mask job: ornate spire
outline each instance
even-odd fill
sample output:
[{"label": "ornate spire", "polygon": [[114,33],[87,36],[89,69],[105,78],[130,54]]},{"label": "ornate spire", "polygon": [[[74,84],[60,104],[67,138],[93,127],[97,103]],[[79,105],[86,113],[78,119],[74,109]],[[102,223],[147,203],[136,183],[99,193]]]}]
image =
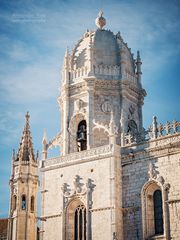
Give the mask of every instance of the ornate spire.
[{"label": "ornate spire", "polygon": [[25,116],[26,121],[25,124],[21,140],[19,150],[17,156],[17,160],[26,161],[31,161],[31,160],[35,161],[34,153],[33,149],[33,145],[31,136],[29,120],[30,116],[28,111],[27,114]]},{"label": "ornate spire", "polygon": [[103,13],[101,10],[98,15],[98,16],[95,21],[96,25],[99,29],[102,29],[106,24],[106,20],[103,16],[102,17]]}]

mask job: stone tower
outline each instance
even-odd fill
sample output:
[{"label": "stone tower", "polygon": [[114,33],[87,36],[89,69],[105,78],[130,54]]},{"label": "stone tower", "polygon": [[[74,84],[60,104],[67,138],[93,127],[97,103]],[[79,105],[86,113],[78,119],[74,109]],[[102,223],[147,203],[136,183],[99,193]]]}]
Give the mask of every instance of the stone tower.
[{"label": "stone tower", "polygon": [[[58,238],[63,240],[96,239],[123,239],[122,196],[120,157],[120,146],[124,144],[124,135],[131,134],[132,138],[143,138],[142,113],[143,98],[146,94],[141,85],[141,61],[139,51],[136,60],[131,52],[131,50],[123,40],[120,33],[115,34],[109,30],[104,29],[106,22],[101,11],[96,20],[97,29],[94,31],[86,31],[71,53],[66,49],[62,71],[61,96],[57,99],[61,109],[61,127],[62,131],[53,139],[48,144],[45,133],[43,139],[42,164],[41,172],[42,171],[42,235],[43,240],[54,239]],[[48,148],[54,146],[60,146],[61,150],[61,156],[57,159],[47,159]]]},{"label": "stone tower", "polygon": [[[86,31],[82,37],[77,43],[71,53],[67,48],[65,55],[62,72],[61,94],[58,100],[61,110],[61,131],[52,140],[48,141],[44,132],[41,166],[42,178],[41,203],[41,239],[46,240],[52,239],[67,240],[137,240],[155,239],[170,240],[180,240],[180,196],[179,187],[180,177],[179,170],[180,148],[180,122],[173,121],[173,123],[159,124],[154,116],[152,124],[146,131],[143,127],[142,118],[142,105],[146,93],[141,84],[141,60],[139,50],[135,60],[130,49],[121,37],[120,33],[114,34],[109,30],[104,29],[106,22],[101,11],[96,20],[97,29],[93,31]],[[55,146],[60,146],[60,156],[53,158],[48,158],[48,149]]]},{"label": "stone tower", "polygon": [[[123,134],[130,133],[134,136],[141,138],[143,133],[142,116],[142,108],[144,97],[147,94],[141,85],[141,60],[139,50],[135,60],[131,50],[123,40],[119,32],[116,35],[109,30],[103,30],[106,21],[101,12],[96,20],[97,31],[87,31],[78,42],[71,54],[66,50],[62,72],[62,79],[61,96],[58,98],[62,114],[61,121],[63,144],[61,151],[63,155],[79,151],[82,144],[84,149],[89,149],[100,146],[105,145],[109,143],[109,124],[112,117],[117,129],[117,140],[115,141],[118,145],[123,143]],[[86,131],[84,141],[78,140],[77,134],[83,126]]]},{"label": "stone tower", "polygon": [[13,152],[12,163],[12,173],[10,181],[10,209],[9,213],[8,236],[8,240],[36,240],[37,234],[37,202],[38,180],[38,168],[37,155],[35,158],[34,154],[32,141],[29,122],[30,117],[28,111],[26,115],[26,120],[20,144],[19,149],[17,153]]}]

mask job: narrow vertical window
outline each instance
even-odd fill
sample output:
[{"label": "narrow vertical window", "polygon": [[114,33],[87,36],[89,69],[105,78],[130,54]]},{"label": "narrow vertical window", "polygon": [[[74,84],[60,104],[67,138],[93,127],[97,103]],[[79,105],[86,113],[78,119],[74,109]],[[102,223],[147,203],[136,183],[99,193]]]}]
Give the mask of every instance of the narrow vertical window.
[{"label": "narrow vertical window", "polygon": [[31,196],[31,212],[34,212],[34,196]]},{"label": "narrow vertical window", "polygon": [[75,212],[74,225],[74,240],[77,240],[78,238],[78,211],[76,208]]},{"label": "narrow vertical window", "polygon": [[86,240],[86,210],[84,206],[83,205],[79,205],[75,210],[74,219],[74,240]]},{"label": "narrow vertical window", "polygon": [[154,220],[155,232],[156,236],[158,234],[163,234],[163,217],[162,200],[162,194],[160,190],[156,190],[154,193],[153,197],[154,205]]},{"label": "narrow vertical window", "polygon": [[25,210],[26,208],[26,196],[24,195],[22,195],[22,210]]}]

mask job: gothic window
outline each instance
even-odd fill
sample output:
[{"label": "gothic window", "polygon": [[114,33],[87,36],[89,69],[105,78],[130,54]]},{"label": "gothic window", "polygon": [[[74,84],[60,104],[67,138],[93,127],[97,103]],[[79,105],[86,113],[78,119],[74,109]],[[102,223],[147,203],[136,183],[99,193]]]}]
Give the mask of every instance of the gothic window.
[{"label": "gothic window", "polygon": [[87,149],[87,137],[86,126],[86,122],[87,121],[83,120],[78,124],[77,135],[78,150],[81,151],[82,151]]},{"label": "gothic window", "polygon": [[162,201],[162,194],[160,190],[156,190],[153,195],[154,209],[154,220],[155,230],[155,234],[163,234],[163,218]]},{"label": "gothic window", "polygon": [[24,195],[22,195],[22,200],[21,204],[22,210],[25,210],[26,208],[26,196]]},{"label": "gothic window", "polygon": [[163,200],[161,188],[156,182],[148,182],[144,187],[142,193],[142,208],[143,232],[144,238],[142,239],[148,239],[153,236],[159,235],[163,235],[164,234],[164,230],[163,221],[164,223],[163,214]]},{"label": "gothic window", "polygon": [[31,212],[34,212],[34,196],[31,196]]},{"label": "gothic window", "polygon": [[80,205],[75,209],[74,220],[74,240],[86,240],[86,210],[84,206],[85,205]]}]

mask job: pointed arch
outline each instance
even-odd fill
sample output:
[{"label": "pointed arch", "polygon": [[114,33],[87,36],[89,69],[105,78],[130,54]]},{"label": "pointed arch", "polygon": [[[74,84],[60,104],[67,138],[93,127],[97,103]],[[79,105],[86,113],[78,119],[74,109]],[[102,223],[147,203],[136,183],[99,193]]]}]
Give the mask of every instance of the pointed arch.
[{"label": "pointed arch", "polygon": [[166,202],[164,189],[162,183],[161,183],[154,179],[152,181],[152,179],[147,182],[144,185],[141,192],[142,212],[143,233],[143,239],[145,239],[158,235],[164,235],[165,233],[164,228],[165,230],[165,222],[166,224],[165,215],[165,210],[166,212],[165,206]]},{"label": "pointed arch", "polygon": [[79,150],[79,146],[77,141],[77,137],[78,125],[81,123],[79,122],[86,121],[87,123],[85,115],[83,113],[79,113],[75,115],[71,118],[69,125],[69,142],[70,150],[69,148],[70,153],[74,152],[78,152]]},{"label": "pointed arch", "polygon": [[80,198],[76,198],[72,200],[71,200],[68,205],[66,209],[66,237],[67,239],[78,240],[86,240],[86,231],[87,227],[86,224],[86,220],[87,216],[86,207],[82,200],[78,199]]}]

